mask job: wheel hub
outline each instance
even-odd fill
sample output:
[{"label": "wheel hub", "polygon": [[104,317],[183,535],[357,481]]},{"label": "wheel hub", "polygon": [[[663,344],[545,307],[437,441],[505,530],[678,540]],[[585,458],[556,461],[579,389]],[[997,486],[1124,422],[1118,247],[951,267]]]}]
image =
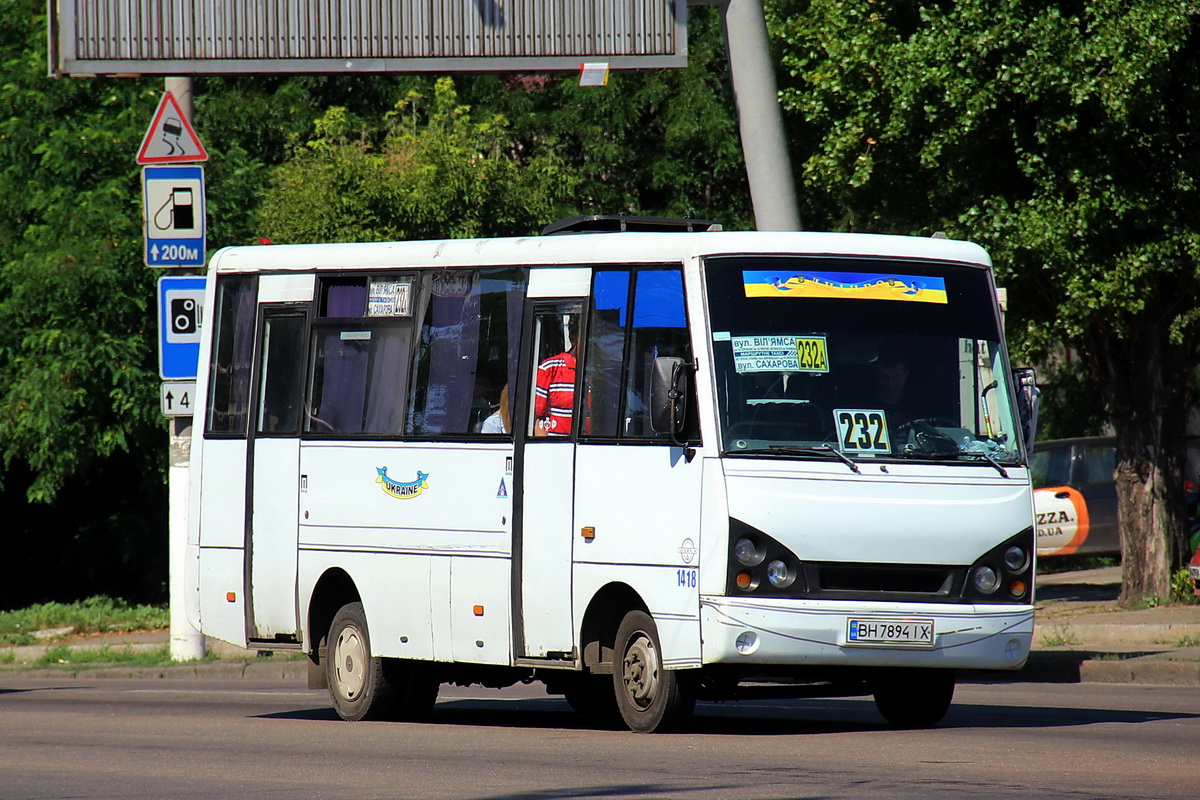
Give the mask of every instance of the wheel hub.
[{"label": "wheel hub", "polygon": [[658,678],[658,657],[652,641],[642,633],[629,645],[623,660],[623,681],[628,695],[634,704],[642,708],[649,706],[653,701],[657,692]]},{"label": "wheel hub", "polygon": [[357,628],[347,627],[340,633],[336,642],[332,659],[337,684],[341,694],[348,700],[355,700],[362,690],[365,679],[364,666],[367,661],[365,643]]}]

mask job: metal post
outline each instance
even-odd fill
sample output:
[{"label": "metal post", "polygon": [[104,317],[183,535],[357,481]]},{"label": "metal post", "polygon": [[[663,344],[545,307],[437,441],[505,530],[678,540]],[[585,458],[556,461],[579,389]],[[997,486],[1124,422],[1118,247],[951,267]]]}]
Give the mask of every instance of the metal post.
[{"label": "metal post", "polygon": [[722,7],[731,76],[738,114],[741,138],[757,230],[802,230],[794,183],[778,101],[774,70],[761,0],[724,0]]},{"label": "metal post", "polygon": [[[170,653],[173,660],[184,661],[203,658],[205,654],[205,637],[189,623],[186,612],[186,588],[188,517],[190,486],[190,449],[192,422],[191,417],[176,417],[169,420],[170,435],[169,468],[168,472],[169,522],[168,534],[170,633]],[[173,95],[188,121],[192,122],[192,79],[185,77],[167,77],[165,81],[165,90]]]},{"label": "metal post", "polygon": [[191,77],[166,77],[165,82],[165,90],[173,95],[181,110],[190,123],[194,123],[193,110],[193,86]]}]

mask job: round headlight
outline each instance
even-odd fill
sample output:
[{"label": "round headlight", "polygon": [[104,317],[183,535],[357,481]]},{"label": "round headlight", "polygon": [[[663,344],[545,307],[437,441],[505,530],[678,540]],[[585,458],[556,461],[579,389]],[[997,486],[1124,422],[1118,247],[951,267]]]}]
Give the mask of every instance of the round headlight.
[{"label": "round headlight", "polygon": [[748,566],[755,566],[761,563],[765,558],[765,553],[758,548],[753,541],[747,538],[741,538],[736,541],[734,547],[734,554],[737,560],[742,564]]},{"label": "round headlight", "polygon": [[988,566],[981,566],[975,569],[973,576],[973,581],[975,589],[984,594],[992,594],[997,590],[1000,584],[1000,580],[995,570]]},{"label": "round headlight", "polygon": [[1027,555],[1023,548],[1016,546],[1012,546],[1006,550],[1003,557],[1006,569],[1014,573],[1019,573],[1023,571],[1028,564],[1029,560]]},{"label": "round headlight", "polygon": [[795,581],[795,574],[784,561],[776,559],[770,562],[767,567],[767,576],[770,583],[776,588],[782,589],[790,586]]}]

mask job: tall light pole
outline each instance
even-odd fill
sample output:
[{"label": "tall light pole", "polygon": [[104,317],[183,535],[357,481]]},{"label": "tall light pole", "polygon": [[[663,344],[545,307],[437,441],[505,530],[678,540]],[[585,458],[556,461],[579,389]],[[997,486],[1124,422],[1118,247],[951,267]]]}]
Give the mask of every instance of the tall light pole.
[{"label": "tall light pole", "polygon": [[761,0],[724,0],[721,4],[731,76],[737,109],[741,139],[757,230],[802,230],[792,170],[778,100],[774,68]]}]

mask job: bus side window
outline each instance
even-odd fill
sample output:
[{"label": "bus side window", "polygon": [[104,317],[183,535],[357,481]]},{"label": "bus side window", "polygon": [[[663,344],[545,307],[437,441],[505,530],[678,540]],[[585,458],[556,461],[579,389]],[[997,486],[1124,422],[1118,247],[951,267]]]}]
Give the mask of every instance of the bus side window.
[{"label": "bus side window", "polygon": [[277,310],[268,310],[264,316],[263,340],[261,354],[259,400],[257,432],[295,435],[299,432],[300,412],[301,380],[305,346],[304,340],[306,319],[303,314],[292,311],[281,313]]},{"label": "bus side window", "polygon": [[412,320],[403,313],[370,313],[366,278],[336,278],[321,281],[319,317],[313,322],[306,431],[317,434],[399,434],[401,430],[412,335]]},{"label": "bus side window", "polygon": [[651,429],[647,404],[654,358],[661,356],[679,356],[691,363],[691,348],[686,323],[682,277],[680,269],[626,269],[598,270],[595,275],[590,308],[584,387],[585,397],[582,407],[585,415],[584,437],[661,439]]},{"label": "bus side window", "polygon": [[619,429],[625,333],[628,317],[630,274],[628,269],[599,271],[595,273],[591,301],[587,347],[587,363],[584,379],[583,436],[616,437]]},{"label": "bus side window", "polygon": [[651,430],[649,408],[650,384],[654,359],[663,356],[681,357],[689,365],[692,361],[690,342],[687,328],[681,270],[642,270],[637,273],[630,338],[624,421],[625,425],[624,435],[630,437],[659,437]]},{"label": "bus side window", "polygon": [[245,436],[247,432],[255,326],[257,310],[257,278],[253,276],[221,277],[217,286],[215,341],[209,379],[207,433]]},{"label": "bus side window", "polygon": [[[523,269],[504,268],[485,270],[446,270],[427,274],[421,297],[421,327],[416,345],[406,427],[407,434],[421,436],[483,433],[483,421],[498,411],[504,387],[515,385],[526,277]],[[510,415],[513,393],[509,391]],[[490,425],[487,433],[496,434]]]},{"label": "bus side window", "polygon": [[575,301],[536,311],[534,319],[534,347],[537,366],[533,381],[528,435],[536,438],[569,436],[575,431],[574,416],[576,403],[578,340],[582,306]]}]

